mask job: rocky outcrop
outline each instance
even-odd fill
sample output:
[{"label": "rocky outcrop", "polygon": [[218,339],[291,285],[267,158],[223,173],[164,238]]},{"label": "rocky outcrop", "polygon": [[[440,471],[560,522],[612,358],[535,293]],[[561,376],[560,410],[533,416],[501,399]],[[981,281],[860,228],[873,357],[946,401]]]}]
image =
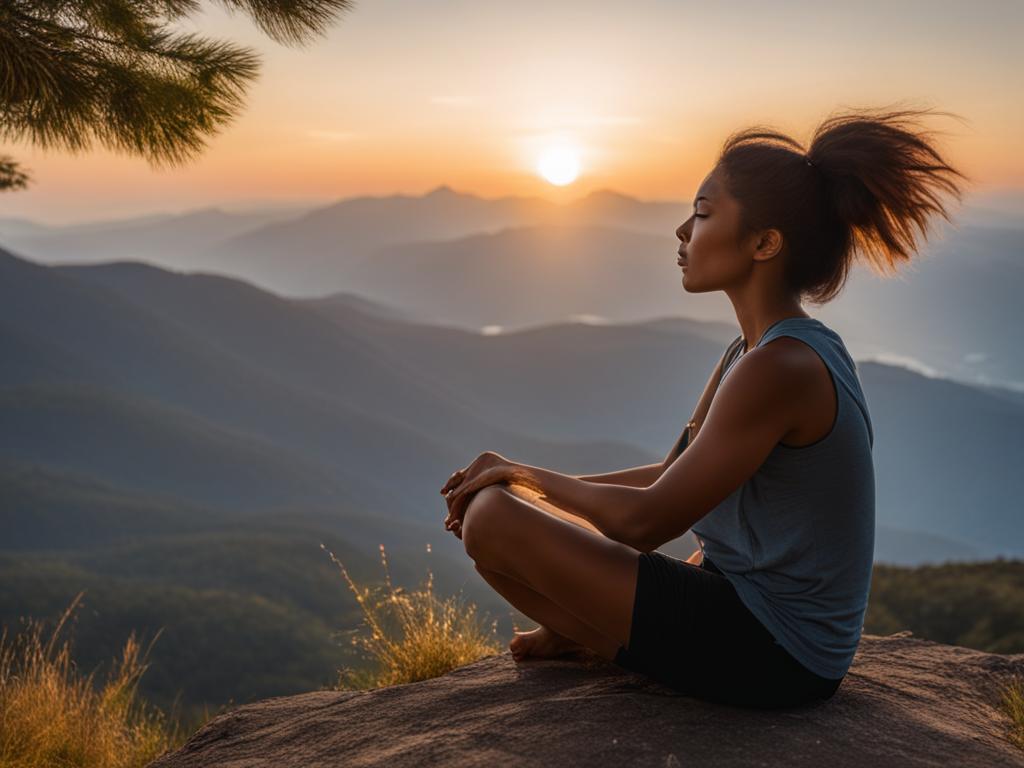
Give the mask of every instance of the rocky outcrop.
[{"label": "rocky outcrop", "polygon": [[431,680],[363,692],[321,692],[271,699],[240,707],[209,722],[180,749],[154,762],[150,768],[313,768],[319,766],[676,766],[788,766],[869,768],[927,766],[1024,766],[1024,752],[1007,738],[1011,722],[998,706],[1000,692],[1014,673],[1024,674],[1024,655],[998,655],[916,639],[906,632],[888,636],[864,635],[851,670],[833,698],[816,706],[774,711],[743,709],[713,704],[685,696],[594,657],[514,662],[509,652],[488,657]]}]

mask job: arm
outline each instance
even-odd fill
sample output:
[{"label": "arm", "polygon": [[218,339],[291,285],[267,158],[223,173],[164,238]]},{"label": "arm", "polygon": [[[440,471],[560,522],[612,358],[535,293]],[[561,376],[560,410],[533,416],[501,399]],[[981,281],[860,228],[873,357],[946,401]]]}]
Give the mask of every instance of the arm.
[{"label": "arm", "polygon": [[[568,509],[569,498],[586,499],[587,491],[584,486],[574,486],[570,481],[615,485],[618,478],[623,486],[626,480],[638,481],[636,488],[645,488],[638,482],[652,475],[651,485],[664,471],[664,464],[656,464],[593,476],[567,476],[541,468],[515,463],[509,479],[532,488],[546,502],[554,502],[557,508]],[[640,550],[643,546],[642,542],[631,540],[627,532],[607,522],[621,522],[621,514],[616,518],[603,518],[605,527],[601,527],[594,516],[589,516],[580,509],[573,509],[575,514],[587,520],[602,534]],[[695,565],[701,565],[703,558],[699,548],[685,561]],[[559,497],[559,488],[564,489]]]},{"label": "arm", "polygon": [[801,405],[810,399],[818,373],[809,357],[784,341],[770,343],[750,351],[721,385],[698,436],[654,484],[640,491],[641,497],[630,511],[634,518],[625,523],[631,540],[639,542],[641,551],[650,551],[684,533],[753,475],[775,446],[800,419]]},{"label": "arm", "polygon": [[[596,475],[568,475],[537,467],[508,461],[491,482],[502,482],[524,486],[548,503],[587,521],[606,536],[643,551],[652,551],[658,544],[645,549],[647,541],[640,533],[647,534],[647,524],[638,519],[644,514],[635,510],[646,495],[637,492],[647,490],[657,483],[682,454],[675,454],[678,440],[662,463],[648,465]],[[737,336],[717,364],[706,385],[694,415],[703,419],[711,403],[726,359],[743,338]],[[699,549],[688,561],[699,556]]]},{"label": "arm", "polygon": [[577,479],[594,483],[616,484],[637,487],[646,487],[654,483],[661,475],[665,468],[665,462],[619,470],[608,473],[593,475],[573,475]]},{"label": "arm", "polygon": [[637,548],[642,543],[632,536],[634,515],[631,511],[635,508],[644,489],[612,482],[595,482],[544,468],[513,462],[501,471],[502,479],[511,484],[522,485],[532,490],[547,502],[572,513],[586,520],[607,537]]},{"label": "arm", "polygon": [[[536,477],[535,481],[520,481],[523,485],[532,486],[533,491],[555,505],[587,520],[605,535],[639,549],[644,545],[631,533],[636,524],[627,524],[628,530],[623,530],[622,522],[625,506],[608,513],[592,509],[588,513],[584,508],[566,506],[570,502],[564,494],[560,499],[551,494],[560,492],[581,496],[581,492],[564,481],[570,479],[592,484],[641,489],[654,485],[682,453],[676,453],[678,439],[662,462],[598,475],[562,475],[526,465],[517,465],[520,475],[525,471]],[[742,339],[741,335],[732,341],[710,375],[696,407],[692,421],[696,421],[696,427],[692,435],[699,429],[713,400],[725,361],[738,349]],[[553,475],[558,475],[558,487],[552,488],[542,485],[542,474],[550,481]],[[619,493],[620,499],[610,498],[610,503],[622,504],[629,495]],[[701,560],[698,550],[688,561]],[[595,519],[594,514],[603,519]]]}]

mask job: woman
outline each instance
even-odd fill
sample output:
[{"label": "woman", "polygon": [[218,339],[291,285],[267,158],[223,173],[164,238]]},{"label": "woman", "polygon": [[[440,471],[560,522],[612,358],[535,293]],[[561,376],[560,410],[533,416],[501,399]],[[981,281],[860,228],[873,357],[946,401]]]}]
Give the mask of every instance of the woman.
[{"label": "woman", "polygon": [[[758,127],[732,135],[695,195],[693,213],[677,229],[683,288],[689,292],[725,291],[742,332],[727,348],[681,438],[662,463],[599,475],[572,476],[507,460],[494,452],[486,452],[446,482],[447,528],[460,538],[483,578],[540,627],[511,640],[514,658],[552,656],[583,648],[688,694],[716,702],[767,708],[808,704],[833,696],[853,660],[862,631],[871,579],[874,537],[873,428],[854,363],[837,333],[804,311],[802,299],[821,305],[840,293],[855,255],[884,275],[916,254],[915,228],[927,237],[926,223],[935,212],[949,219],[939,193],[962,196],[956,178],[967,178],[944,161],[915,120],[929,111],[860,111],[830,117],[817,128],[807,151],[786,135]],[[686,562],[655,549],[692,529],[701,548]],[[536,493],[534,500],[508,490],[513,483]]]}]

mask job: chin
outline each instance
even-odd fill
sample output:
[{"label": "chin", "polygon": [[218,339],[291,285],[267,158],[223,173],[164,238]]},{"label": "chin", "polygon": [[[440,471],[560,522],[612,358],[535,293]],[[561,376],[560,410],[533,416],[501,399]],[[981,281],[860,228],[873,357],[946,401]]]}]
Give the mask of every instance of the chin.
[{"label": "chin", "polygon": [[697,284],[695,282],[692,277],[688,279],[685,275],[680,279],[685,292],[690,293],[704,293],[714,289],[708,289],[702,288]]}]

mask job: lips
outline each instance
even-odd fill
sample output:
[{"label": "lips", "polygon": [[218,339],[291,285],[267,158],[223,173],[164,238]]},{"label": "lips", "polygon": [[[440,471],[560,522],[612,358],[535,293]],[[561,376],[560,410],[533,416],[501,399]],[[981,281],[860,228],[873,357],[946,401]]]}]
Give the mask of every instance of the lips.
[{"label": "lips", "polygon": [[677,258],[677,264],[680,266],[686,266],[688,262],[686,258],[681,255]]}]

